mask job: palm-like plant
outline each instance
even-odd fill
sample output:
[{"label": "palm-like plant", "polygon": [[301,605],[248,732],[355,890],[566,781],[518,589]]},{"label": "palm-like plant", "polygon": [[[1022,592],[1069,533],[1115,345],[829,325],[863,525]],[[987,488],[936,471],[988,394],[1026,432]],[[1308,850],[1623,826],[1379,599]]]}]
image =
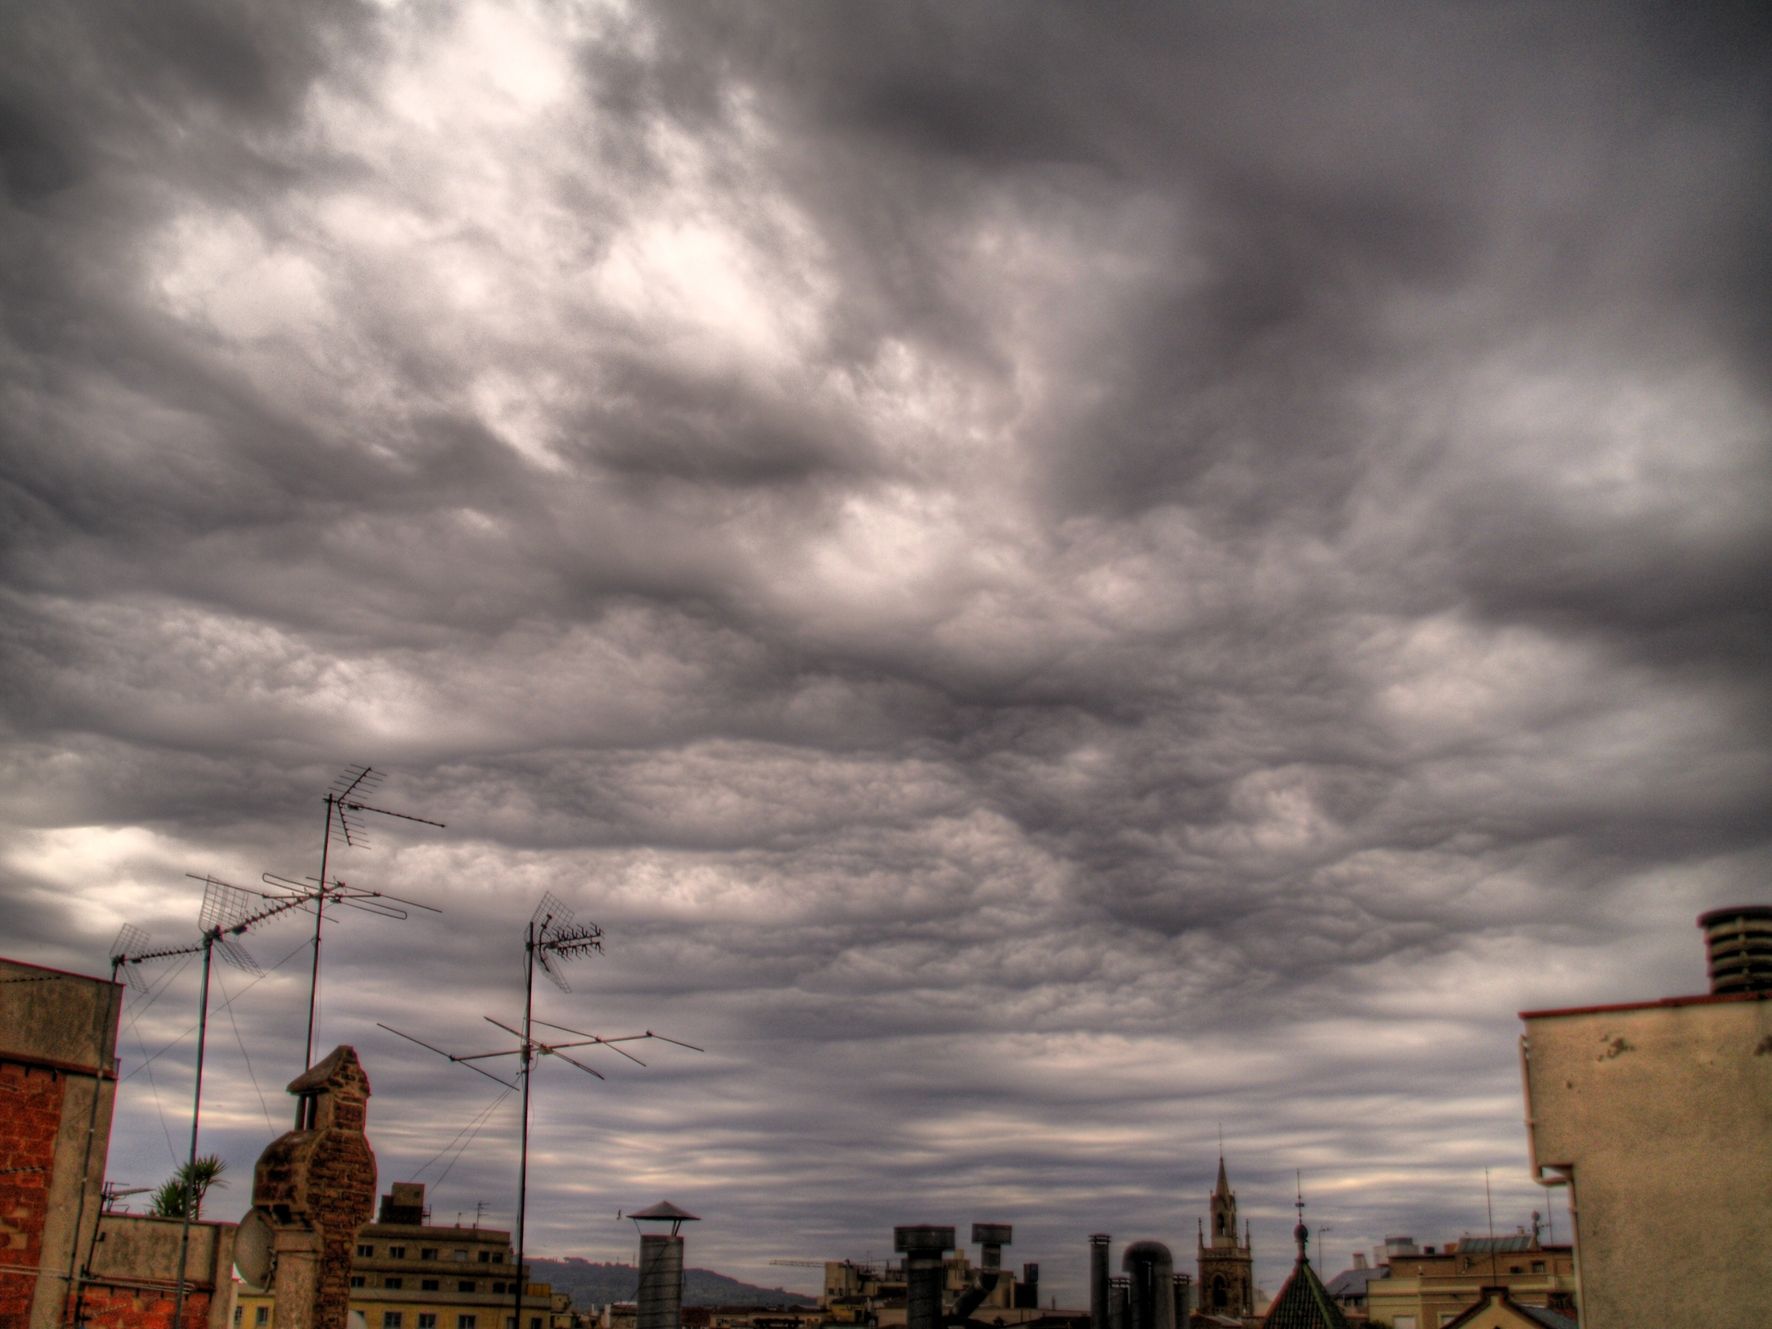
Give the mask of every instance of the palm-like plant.
[{"label": "palm-like plant", "polygon": [[180,1165],[174,1175],[156,1188],[150,1201],[150,1215],[166,1218],[200,1218],[204,1198],[211,1187],[226,1187],[221,1177],[226,1165],[217,1155],[208,1155]]}]

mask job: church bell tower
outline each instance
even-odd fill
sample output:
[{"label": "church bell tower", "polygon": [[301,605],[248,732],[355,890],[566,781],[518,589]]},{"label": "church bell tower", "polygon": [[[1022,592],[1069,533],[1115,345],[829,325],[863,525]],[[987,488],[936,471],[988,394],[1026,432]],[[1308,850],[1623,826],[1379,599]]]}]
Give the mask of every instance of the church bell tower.
[{"label": "church bell tower", "polygon": [[1236,1196],[1229,1186],[1224,1160],[1220,1154],[1216,1186],[1209,1197],[1210,1229],[1201,1229],[1198,1252],[1198,1292],[1200,1308],[1211,1313],[1248,1316],[1253,1314],[1252,1251],[1247,1229],[1239,1242]]}]

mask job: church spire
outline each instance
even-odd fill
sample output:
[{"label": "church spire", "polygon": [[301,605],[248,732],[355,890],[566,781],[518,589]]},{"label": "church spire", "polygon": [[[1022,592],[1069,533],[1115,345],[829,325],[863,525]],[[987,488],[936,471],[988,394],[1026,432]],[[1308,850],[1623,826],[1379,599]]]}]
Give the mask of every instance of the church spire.
[{"label": "church spire", "polygon": [[1308,1230],[1303,1219],[1305,1204],[1302,1198],[1301,1171],[1295,1174],[1297,1199],[1294,1203],[1299,1217],[1293,1233],[1298,1250],[1297,1263],[1308,1264],[1307,1246],[1308,1242]]},{"label": "church spire", "polygon": [[1251,1248],[1246,1237],[1240,1239],[1236,1195],[1230,1185],[1221,1141],[1215,1186],[1208,1198],[1210,1234],[1203,1234],[1199,1245],[1199,1278],[1201,1309],[1220,1315],[1247,1316],[1253,1313],[1254,1286]]},{"label": "church spire", "polygon": [[1293,1232],[1298,1250],[1294,1269],[1271,1304],[1262,1323],[1265,1329],[1349,1329],[1347,1320],[1311,1266],[1307,1254],[1308,1230],[1303,1220],[1304,1204],[1300,1177],[1295,1204],[1299,1220]]}]

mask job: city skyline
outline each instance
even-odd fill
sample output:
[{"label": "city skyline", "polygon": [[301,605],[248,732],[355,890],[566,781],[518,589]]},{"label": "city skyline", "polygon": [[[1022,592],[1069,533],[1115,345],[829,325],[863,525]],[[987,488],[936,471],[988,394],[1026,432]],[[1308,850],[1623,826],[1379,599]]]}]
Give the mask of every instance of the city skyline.
[{"label": "city skyline", "polygon": [[[141,10],[79,2],[0,14],[0,371],[1,924],[9,957],[98,975],[120,924],[194,941],[205,873],[245,886],[319,872],[323,794],[352,762],[386,773],[374,802],[445,824],[373,823],[328,873],[444,911],[399,921],[343,913],[325,931],[317,1055],[348,1041],[364,1061],[381,1182],[426,1180],[437,1208],[511,1225],[518,1121],[496,1086],[377,1027],[460,1052],[500,1047],[523,1002],[523,923],[550,890],[606,935],[536,1015],[603,1035],[653,1030],[696,1045],[537,1071],[528,1222],[534,1255],[628,1258],[626,1211],[668,1197],[701,1215],[689,1262],[769,1283],[771,1258],[886,1258],[894,1223],[1005,1221],[1061,1302],[1082,1290],[1088,1233],[1168,1241],[1184,1271],[1223,1147],[1269,1291],[1289,1268],[1297,1174],[1325,1276],[1394,1232],[1435,1244],[1485,1230],[1485,1169],[1500,1231],[1566,1209],[1526,1175],[1516,1012],[1703,991],[1699,912],[1766,897],[1769,651],[1772,76],[1765,22],[1744,6],[1119,7],[317,3],[257,9],[179,0]],[[230,1165],[211,1212],[237,1218],[302,1060],[309,954],[303,920],[270,921],[243,940],[270,977],[217,967],[202,1142]],[[174,960],[143,971],[161,995],[126,1000],[112,1179],[152,1186],[184,1158],[196,976]]]}]

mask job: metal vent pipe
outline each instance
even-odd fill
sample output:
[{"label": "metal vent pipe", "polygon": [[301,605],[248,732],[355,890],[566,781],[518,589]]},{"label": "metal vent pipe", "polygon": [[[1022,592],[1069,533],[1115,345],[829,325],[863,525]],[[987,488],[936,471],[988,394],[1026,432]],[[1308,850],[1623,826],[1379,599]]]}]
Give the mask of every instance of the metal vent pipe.
[{"label": "metal vent pipe", "polygon": [[929,1225],[907,1225],[894,1228],[894,1250],[903,1254],[906,1280],[906,1329],[942,1329],[942,1291],[945,1255],[956,1245],[953,1226]]},{"label": "metal vent pipe", "polygon": [[681,1329],[681,1312],[684,1260],[684,1239],[678,1235],[645,1233],[640,1237],[640,1263],[636,1329]]},{"label": "metal vent pipe", "polygon": [[1039,1305],[1039,1264],[1035,1262],[1023,1262],[1021,1284],[1017,1291],[1016,1304],[1018,1308],[1038,1309]]},{"label": "metal vent pipe", "polygon": [[1130,1293],[1129,1280],[1124,1276],[1110,1277],[1108,1299],[1109,1304],[1108,1317],[1109,1329],[1130,1329]]},{"label": "metal vent pipe", "polygon": [[1184,1273],[1178,1273],[1173,1276],[1173,1297],[1175,1322],[1177,1326],[1187,1326],[1191,1315],[1195,1307],[1192,1275]]},{"label": "metal vent pipe", "polygon": [[1108,1295],[1109,1273],[1109,1247],[1111,1239],[1110,1234],[1098,1233],[1090,1235],[1090,1329],[1108,1329],[1109,1305]]}]

